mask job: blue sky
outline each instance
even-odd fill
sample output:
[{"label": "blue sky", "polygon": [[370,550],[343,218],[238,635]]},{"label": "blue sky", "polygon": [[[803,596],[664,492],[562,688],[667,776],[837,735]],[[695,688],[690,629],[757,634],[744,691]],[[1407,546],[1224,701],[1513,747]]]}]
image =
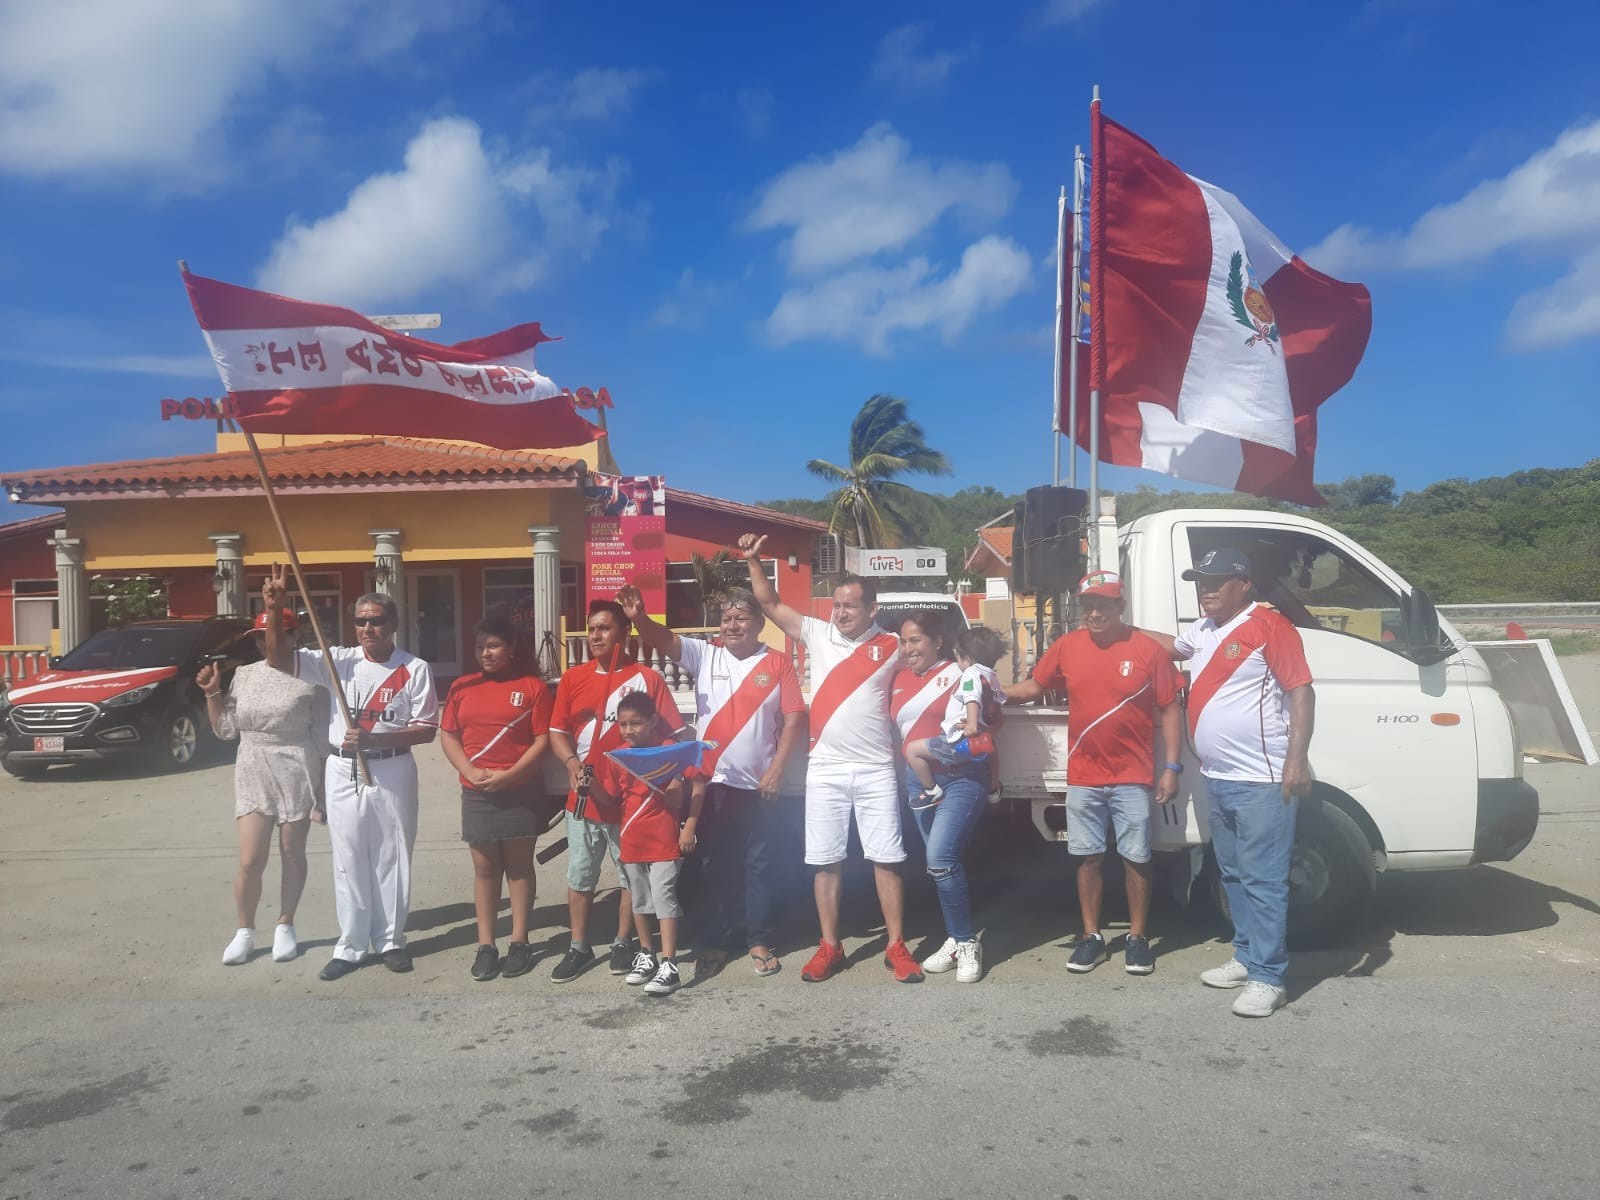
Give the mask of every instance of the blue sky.
[{"label": "blue sky", "polygon": [[[843,459],[849,418],[872,392],[900,394],[956,469],[937,489],[987,483],[1008,490],[1048,481],[1055,198],[1086,129],[1090,86],[1102,85],[1106,111],[1191,173],[1230,189],[1312,265],[1371,287],[1375,332],[1356,379],[1323,407],[1318,480],[1378,471],[1413,489],[1441,478],[1580,464],[1600,453],[1600,85],[1593,63],[1600,18],[1585,6],[1396,0],[1262,8],[1109,0],[1001,4],[624,5],[603,21],[592,6],[423,0],[215,0],[0,0],[0,472],[207,449],[211,426],[158,420],[159,398],[217,392],[174,266],[181,256],[200,274],[375,311],[442,311],[447,342],[534,319],[565,340],[541,350],[540,368],[561,383],[611,388],[614,448],[624,468],[740,500],[823,494],[805,459]],[[1162,476],[1107,467],[1106,486],[1169,485]]]}]

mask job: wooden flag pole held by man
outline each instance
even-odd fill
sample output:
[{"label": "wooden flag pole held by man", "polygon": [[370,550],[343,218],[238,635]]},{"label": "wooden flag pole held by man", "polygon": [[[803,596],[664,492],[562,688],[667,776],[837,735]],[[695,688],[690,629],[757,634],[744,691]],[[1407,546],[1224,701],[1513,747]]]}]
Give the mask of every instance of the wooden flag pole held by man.
[{"label": "wooden flag pole held by man", "polygon": [[[243,435],[261,481],[269,510],[281,540],[301,597],[310,596],[295,546],[278,507],[274,489],[262,455],[252,432],[240,423],[239,428]],[[307,614],[332,683],[331,690],[348,729],[357,728],[357,723],[342,688],[337,685],[338,676],[332,654],[313,606],[307,603]],[[373,781],[365,756],[358,749],[357,760],[363,783],[370,787]],[[190,273],[186,261],[178,260],[178,267],[182,276]]]}]

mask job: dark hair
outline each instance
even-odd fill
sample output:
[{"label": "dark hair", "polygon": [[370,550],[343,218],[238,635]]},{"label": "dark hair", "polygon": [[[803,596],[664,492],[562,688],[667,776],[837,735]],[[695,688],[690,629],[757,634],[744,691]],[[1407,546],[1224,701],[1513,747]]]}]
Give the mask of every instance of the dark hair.
[{"label": "dark hair", "polygon": [[855,574],[844,574],[837,579],[833,586],[833,590],[847,586],[854,585],[859,586],[863,602],[874,607],[877,603],[877,585],[875,580],[864,578]]},{"label": "dark hair", "polygon": [[653,700],[647,693],[640,691],[632,691],[623,695],[618,703],[617,710],[619,715],[625,711],[634,713],[647,719],[655,717],[657,713],[657,708]]},{"label": "dark hair", "polygon": [[604,612],[611,615],[620,630],[625,632],[631,627],[631,622],[622,606],[614,601],[600,599],[593,601],[589,605],[587,614],[590,619],[599,613]]},{"label": "dark hair", "polygon": [[507,618],[499,616],[489,616],[478,622],[475,628],[475,636],[499,638],[509,649],[511,654],[508,672],[513,675],[537,673],[526,639],[520,636],[513,623]]},{"label": "dark hair", "polygon": [[975,626],[962,631],[956,637],[956,649],[960,656],[973,662],[991,668],[1006,654],[1008,649],[999,633],[985,626]]},{"label": "dark hair", "polygon": [[902,637],[906,623],[915,623],[924,635],[938,639],[940,658],[947,660],[952,659],[954,652],[948,626],[944,614],[935,609],[917,609],[907,612],[901,619],[899,632]]},{"label": "dark hair", "polygon": [[475,635],[490,637],[497,637],[509,646],[514,644],[517,639],[516,630],[509,619],[497,616],[489,616],[480,621],[475,628]]}]

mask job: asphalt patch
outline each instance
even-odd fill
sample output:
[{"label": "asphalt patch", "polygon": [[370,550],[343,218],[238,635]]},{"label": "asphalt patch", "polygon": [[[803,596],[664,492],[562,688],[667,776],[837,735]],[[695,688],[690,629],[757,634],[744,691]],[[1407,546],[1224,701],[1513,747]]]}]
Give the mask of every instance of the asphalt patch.
[{"label": "asphalt patch", "polygon": [[1110,1024],[1092,1017],[1078,1016],[1065,1021],[1056,1029],[1035,1031],[1028,1039],[1028,1050],[1035,1056],[1104,1057],[1122,1055],[1124,1051]]},{"label": "asphalt patch", "polygon": [[30,1092],[6,1098],[13,1103],[0,1120],[0,1126],[8,1130],[33,1130],[94,1115],[126,1100],[157,1090],[165,1080],[162,1073],[147,1067],[111,1079],[70,1089],[53,1095],[36,1097]]},{"label": "asphalt patch", "polygon": [[813,1038],[804,1043],[769,1044],[712,1068],[684,1084],[685,1099],[665,1106],[663,1116],[672,1123],[682,1125],[710,1125],[744,1119],[752,1110],[742,1101],[749,1096],[794,1092],[816,1102],[836,1102],[850,1092],[876,1087],[886,1082],[890,1073],[887,1054],[878,1047],[848,1039],[834,1039],[823,1042]]}]

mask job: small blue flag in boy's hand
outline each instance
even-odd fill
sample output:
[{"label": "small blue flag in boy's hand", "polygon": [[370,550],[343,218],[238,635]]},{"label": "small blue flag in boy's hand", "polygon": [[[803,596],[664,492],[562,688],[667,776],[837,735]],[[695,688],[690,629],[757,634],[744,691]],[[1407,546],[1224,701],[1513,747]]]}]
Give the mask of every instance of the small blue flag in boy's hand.
[{"label": "small blue flag in boy's hand", "polygon": [[705,753],[719,749],[719,743],[712,741],[684,741],[656,747],[623,747],[606,753],[608,758],[655,791],[661,791],[683,775],[686,770],[700,767]]}]

